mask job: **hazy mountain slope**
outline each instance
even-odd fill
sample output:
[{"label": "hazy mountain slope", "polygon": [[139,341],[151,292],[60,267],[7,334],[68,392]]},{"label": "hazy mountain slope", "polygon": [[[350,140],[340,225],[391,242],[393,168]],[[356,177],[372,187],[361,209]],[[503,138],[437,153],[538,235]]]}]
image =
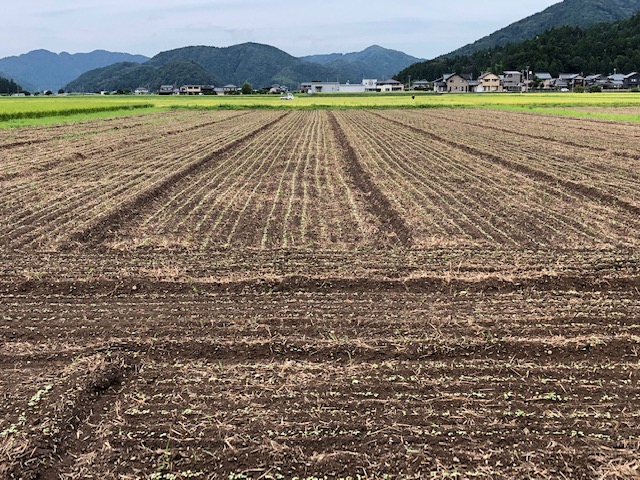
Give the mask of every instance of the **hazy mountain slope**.
[{"label": "hazy mountain slope", "polygon": [[127,62],[142,63],[149,59],[143,56],[97,50],[93,52],[72,54],[64,52],[56,54],[46,50],[36,50],[26,54],[0,59],[0,72],[9,77],[24,84],[25,88],[29,85],[32,89],[45,90],[56,90],[62,87],[85,72],[120,62]]},{"label": "hazy mountain slope", "polygon": [[[363,78],[378,78],[389,77],[417,59],[400,52],[373,46],[361,52],[337,56],[325,65],[300,59],[272,46],[255,43],[244,43],[228,47],[192,46],[161,52],[138,68],[128,64],[89,72],[69,84],[69,89],[85,91],[131,89],[141,85],[150,85],[153,89],[162,77],[162,83],[178,84],[183,83],[212,83],[217,86],[230,83],[240,86],[247,80],[254,88],[261,88],[277,83],[296,89],[301,82],[315,80],[360,83]],[[172,77],[166,75],[165,67],[177,62],[184,67],[179,74]],[[193,65],[199,66],[202,71],[193,70]],[[215,77],[216,81],[202,79]],[[203,75],[204,70],[210,77]]]},{"label": "hazy mountain slope", "polygon": [[543,32],[557,26],[571,26],[586,27],[605,22],[613,22],[628,18],[640,11],[640,0],[565,0],[557,4],[551,6],[541,12],[521,20],[446,55],[448,57],[470,54],[474,52],[525,40],[530,39]]}]

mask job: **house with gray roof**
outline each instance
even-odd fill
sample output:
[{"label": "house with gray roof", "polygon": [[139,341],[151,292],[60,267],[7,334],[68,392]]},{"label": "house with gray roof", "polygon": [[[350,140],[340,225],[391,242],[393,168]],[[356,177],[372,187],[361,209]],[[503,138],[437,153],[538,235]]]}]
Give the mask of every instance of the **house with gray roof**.
[{"label": "house with gray roof", "polygon": [[625,75],[624,79],[623,80],[623,87],[626,88],[636,88],[640,87],[640,73],[638,72],[632,72],[632,73]]}]

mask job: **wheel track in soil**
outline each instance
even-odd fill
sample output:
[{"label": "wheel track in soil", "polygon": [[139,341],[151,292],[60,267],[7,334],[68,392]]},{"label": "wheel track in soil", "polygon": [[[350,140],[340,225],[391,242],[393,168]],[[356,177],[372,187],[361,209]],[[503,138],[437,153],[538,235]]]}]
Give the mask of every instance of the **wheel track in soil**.
[{"label": "wheel track in soil", "polygon": [[370,112],[381,119],[428,137],[435,141],[454,147],[470,154],[485,158],[495,163],[539,181],[543,181],[552,184],[558,184],[574,192],[585,196],[597,202],[603,202],[608,203],[615,207],[620,208],[634,215],[640,215],[640,207],[636,206],[613,195],[603,192],[599,189],[569,180],[564,179],[537,169],[515,162],[500,157],[468,145],[463,144],[426,130],[405,123],[401,121],[389,118],[376,112]]},{"label": "wheel track in soil", "polygon": [[64,247],[70,250],[76,242],[92,247],[96,247],[112,235],[114,231],[120,229],[126,222],[135,217],[148,202],[162,195],[165,190],[173,186],[187,176],[195,174],[221,155],[233,149],[262,132],[267,130],[287,116],[289,111],[270,122],[226,145],[220,149],[184,167],[152,186],[140,192],[130,199],[122,203],[115,209],[99,219],[91,226],[73,234],[70,241]]},{"label": "wheel track in soil", "polygon": [[343,151],[347,165],[347,172],[351,181],[362,193],[368,211],[379,220],[383,233],[390,237],[395,236],[403,247],[410,247],[413,243],[411,230],[407,224],[378,186],[359,160],[356,152],[333,112],[328,112],[330,127],[336,139],[338,147]]}]

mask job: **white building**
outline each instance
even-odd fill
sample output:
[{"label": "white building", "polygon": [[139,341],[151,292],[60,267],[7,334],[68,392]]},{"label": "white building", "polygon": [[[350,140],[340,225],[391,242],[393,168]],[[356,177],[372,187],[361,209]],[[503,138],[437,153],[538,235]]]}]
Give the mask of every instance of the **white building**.
[{"label": "white building", "polygon": [[339,87],[339,92],[344,93],[365,93],[367,87],[363,84],[352,84],[348,83],[346,84],[340,84]]},{"label": "white building", "polygon": [[314,81],[301,83],[300,88],[301,92],[310,94],[321,93],[360,93],[380,91],[377,79],[365,79],[359,84],[350,84],[352,83],[341,84],[338,82],[324,82]]},{"label": "white building", "polygon": [[391,79],[382,81],[378,82],[377,81],[376,90],[380,92],[391,92],[404,91],[404,84],[398,81]]},{"label": "white building", "polygon": [[327,82],[313,81],[311,82],[306,82],[301,84],[301,92],[310,94],[321,93],[336,93],[340,91],[340,86],[339,82]]},{"label": "white building", "polygon": [[363,79],[362,83],[365,87],[365,92],[376,92],[377,90],[377,79]]}]

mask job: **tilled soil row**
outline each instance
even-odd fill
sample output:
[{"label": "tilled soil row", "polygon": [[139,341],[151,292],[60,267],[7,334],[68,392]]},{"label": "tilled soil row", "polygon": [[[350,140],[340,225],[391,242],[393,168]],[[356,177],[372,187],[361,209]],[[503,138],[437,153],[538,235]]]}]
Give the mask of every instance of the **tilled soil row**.
[{"label": "tilled soil row", "polygon": [[[0,442],[0,448],[26,441],[24,449],[11,451],[9,466],[14,478],[79,478],[91,474],[110,479],[128,475],[174,475],[178,478],[259,478],[271,471],[288,478],[369,476],[393,478],[419,478],[463,472],[466,476],[484,478],[530,478],[541,477],[598,478],[616,466],[632,468],[637,451],[638,405],[639,295],[603,290],[593,293],[566,292],[549,295],[478,294],[458,303],[445,294],[359,294],[326,296],[297,294],[214,295],[90,296],[80,300],[70,296],[30,295],[3,298],[6,310],[0,325],[4,348],[0,368],[13,369],[20,364],[23,380],[48,365],[69,365],[35,401],[35,407],[25,408],[27,420]],[[571,311],[591,319],[573,327],[579,339],[563,332],[563,320]],[[625,325],[612,331],[607,327],[627,312]],[[12,395],[13,384],[7,384],[8,401],[24,403],[28,400]],[[558,317],[554,327],[539,325],[539,337],[530,334],[533,323],[551,324]],[[19,423],[12,414],[3,420]],[[55,438],[42,430],[57,431]],[[522,312],[514,318],[509,310]]]},{"label": "tilled soil row", "polygon": [[501,293],[528,291],[572,291],[589,292],[600,291],[604,288],[611,291],[621,291],[640,288],[640,274],[621,278],[607,278],[586,274],[579,275],[542,275],[538,277],[515,277],[508,279],[489,276],[475,280],[456,279],[443,276],[402,279],[387,279],[324,277],[318,278],[296,275],[280,277],[273,275],[268,278],[259,277],[218,281],[211,279],[204,281],[159,281],[145,277],[131,277],[120,280],[66,280],[56,281],[31,279],[21,282],[0,282],[0,293],[5,294],[100,295],[121,295],[182,294],[196,291],[201,294],[218,293],[276,293],[280,292],[297,293],[340,293],[365,292],[448,293],[470,292]]},{"label": "tilled soil row", "polygon": [[20,416],[13,424],[16,431],[15,435],[0,438],[0,448],[2,455],[0,459],[0,476],[10,479],[17,478],[26,480],[59,478],[59,464],[73,461],[65,458],[67,453],[78,440],[82,429],[86,430],[85,423],[96,420],[94,412],[99,415],[98,405],[104,409],[106,404],[100,400],[104,394],[118,385],[128,367],[121,358],[108,358],[98,353],[76,360],[63,371],[59,380],[44,386],[33,395]]},{"label": "tilled soil row", "polygon": [[369,173],[361,164],[356,153],[342,129],[338,121],[333,113],[329,113],[330,117],[329,119],[331,127],[338,142],[341,148],[348,160],[347,169],[354,184],[364,193],[367,204],[371,212],[379,219],[381,224],[386,231],[384,233],[389,236],[398,238],[400,245],[407,247],[412,244],[411,233],[409,228],[403,218],[395,209],[389,200],[380,189]]},{"label": "tilled soil row", "polygon": [[397,125],[407,128],[441,142],[469,153],[475,155],[490,159],[497,164],[517,171],[533,178],[554,184],[558,184],[575,192],[586,196],[598,201],[606,202],[617,208],[621,208],[635,215],[640,215],[640,207],[624,200],[593,187],[559,177],[535,168],[494,155],[469,145],[459,143],[448,138],[408,124],[398,120],[388,118],[375,112],[371,113],[375,115]]},{"label": "tilled soil row", "polygon": [[[221,155],[271,127],[282,120],[284,114],[247,134],[225,145],[220,149],[213,153],[186,165],[162,180],[139,192],[131,198],[119,204],[118,208],[110,212],[101,218],[97,219],[93,225],[79,232],[75,232],[71,238],[71,242],[88,243],[95,246],[103,242],[106,237],[123,223],[138,214],[139,210],[154,198],[158,196],[187,176],[195,174]],[[70,243],[67,248],[73,245]]]}]

